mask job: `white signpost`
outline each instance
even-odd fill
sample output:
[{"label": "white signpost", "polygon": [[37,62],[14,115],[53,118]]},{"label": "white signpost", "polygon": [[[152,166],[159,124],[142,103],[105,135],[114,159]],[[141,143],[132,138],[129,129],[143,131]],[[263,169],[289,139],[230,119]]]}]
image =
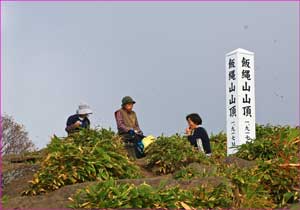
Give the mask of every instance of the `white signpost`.
[{"label": "white signpost", "polygon": [[241,145],[252,139],[256,139],[255,122],[255,99],[254,66],[254,53],[240,48],[239,48],[227,54],[226,55],[226,95],[227,129],[227,155],[234,154],[236,151],[235,146]]}]

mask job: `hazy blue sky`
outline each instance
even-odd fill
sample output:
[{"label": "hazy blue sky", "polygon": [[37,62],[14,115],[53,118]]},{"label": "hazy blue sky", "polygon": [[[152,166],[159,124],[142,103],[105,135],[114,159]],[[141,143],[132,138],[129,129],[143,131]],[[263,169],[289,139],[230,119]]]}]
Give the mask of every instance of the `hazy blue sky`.
[{"label": "hazy blue sky", "polygon": [[254,52],[256,64],[256,115],[257,123],[264,123],[297,125],[299,117],[298,87],[299,73],[299,10],[298,3],[215,3],[189,2],[183,3],[169,2],[161,3],[147,2],[108,3],[42,2],[38,3],[2,2],[2,44],[3,60],[2,67],[3,85],[2,98],[3,112],[12,116],[19,122],[25,125],[31,137],[37,146],[41,147],[47,144],[54,133],[60,136],[66,135],[64,130],[67,117],[75,112],[78,104],[83,101],[88,103],[94,111],[91,121],[93,125],[116,128],[113,112],[120,107],[121,99],[124,95],[130,95],[138,102],[135,106],[143,133],[157,135],[164,133],[168,135],[183,131],[186,126],[185,115],[191,112],[197,112],[203,117],[204,127],[210,132],[215,133],[225,129],[226,123],[225,94],[225,54],[237,48],[243,48]]}]

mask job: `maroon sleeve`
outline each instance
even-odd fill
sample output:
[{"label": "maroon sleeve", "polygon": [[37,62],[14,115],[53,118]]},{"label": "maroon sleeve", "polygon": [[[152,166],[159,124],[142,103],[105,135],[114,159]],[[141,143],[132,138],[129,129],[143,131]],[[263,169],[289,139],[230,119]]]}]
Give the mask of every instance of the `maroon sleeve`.
[{"label": "maroon sleeve", "polygon": [[116,121],[117,123],[117,127],[119,131],[127,133],[129,131],[129,127],[128,129],[124,122],[120,111],[116,111],[115,114]]}]

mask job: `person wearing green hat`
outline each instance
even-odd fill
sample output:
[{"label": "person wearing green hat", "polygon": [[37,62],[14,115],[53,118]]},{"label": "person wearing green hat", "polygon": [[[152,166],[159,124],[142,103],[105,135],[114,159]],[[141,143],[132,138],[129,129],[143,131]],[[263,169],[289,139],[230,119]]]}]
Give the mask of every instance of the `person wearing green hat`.
[{"label": "person wearing green hat", "polygon": [[139,126],[136,113],[133,111],[133,107],[136,102],[129,96],[125,96],[122,100],[122,104],[120,109],[115,112],[115,117],[117,125],[118,130],[118,134],[121,136],[125,143],[125,148],[128,152],[130,157],[137,157],[136,150],[134,155],[133,150],[135,147],[137,142],[139,142],[144,136]]}]

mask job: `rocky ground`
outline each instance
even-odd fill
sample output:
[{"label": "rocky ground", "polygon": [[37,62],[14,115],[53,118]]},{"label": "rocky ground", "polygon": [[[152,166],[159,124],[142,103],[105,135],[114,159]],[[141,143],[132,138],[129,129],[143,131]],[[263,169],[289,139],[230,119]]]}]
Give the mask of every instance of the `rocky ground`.
[{"label": "rocky ground", "polygon": [[[87,186],[95,184],[97,182],[88,182],[66,186],[55,191],[43,195],[33,196],[21,196],[22,191],[27,189],[30,180],[32,180],[34,174],[39,168],[39,159],[42,157],[21,157],[15,156],[3,159],[3,194],[6,198],[4,204],[4,208],[66,208],[70,203],[68,198],[75,194],[77,190],[87,187]],[[181,188],[187,189],[204,184],[205,185],[215,186],[222,182],[226,182],[225,178],[215,177],[210,177],[185,181],[181,181],[173,179],[173,175],[157,176],[145,168],[145,159],[136,160],[136,163],[140,168],[144,178],[140,179],[127,179],[119,180],[120,183],[132,183],[137,185],[145,182],[150,185],[157,186],[163,181],[168,186],[180,185]],[[236,158],[224,158],[224,164],[235,164],[241,167],[251,167],[256,163]],[[190,166],[198,170],[209,170],[203,165],[196,163],[194,163]],[[300,209],[300,205],[295,205],[292,209]]]},{"label": "rocky ground", "polygon": [[[34,173],[36,173],[39,168],[39,160],[41,156],[12,156],[3,158],[3,179],[2,183],[3,187],[3,195],[7,198],[4,204],[5,207],[10,208],[64,208],[68,206],[69,202],[68,198],[72,196],[78,189],[82,189],[89,185],[95,184],[95,182],[87,182],[63,187],[60,189],[53,192],[37,196],[21,196],[21,193],[28,188],[29,182],[33,177]],[[172,186],[179,185],[183,188],[187,189],[202,184],[209,184],[216,185],[224,180],[223,180],[218,177],[210,177],[201,179],[197,179],[189,181],[180,181],[173,179],[172,175],[162,176],[157,176],[145,168],[145,159],[140,159],[135,161],[140,168],[144,178],[140,179],[127,179],[119,180],[120,183],[127,183],[140,184],[145,182],[153,186],[158,186],[163,180],[167,186]],[[195,164],[193,167],[203,170],[204,166]],[[228,164],[236,162],[239,160],[231,160],[226,160]],[[244,165],[248,163],[241,161],[238,164]]]}]

